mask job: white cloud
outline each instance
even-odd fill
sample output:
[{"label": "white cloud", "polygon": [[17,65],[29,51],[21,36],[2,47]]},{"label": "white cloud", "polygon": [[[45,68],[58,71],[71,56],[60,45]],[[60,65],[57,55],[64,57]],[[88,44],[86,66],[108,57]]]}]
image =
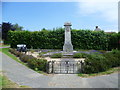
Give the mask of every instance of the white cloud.
[{"label": "white cloud", "polygon": [[118,0],[108,0],[110,1],[106,0],[107,1],[103,0],[105,1],[101,0],[83,0],[85,1],[81,0],[78,5],[80,14],[85,15],[90,15],[94,14],[99,13],[99,17],[101,17],[106,20],[110,22],[117,22],[118,18]]}]

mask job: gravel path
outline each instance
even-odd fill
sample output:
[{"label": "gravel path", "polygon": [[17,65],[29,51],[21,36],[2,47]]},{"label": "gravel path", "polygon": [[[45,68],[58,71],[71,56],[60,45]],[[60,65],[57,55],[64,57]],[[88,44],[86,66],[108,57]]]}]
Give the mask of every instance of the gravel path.
[{"label": "gravel path", "polygon": [[29,86],[35,88],[118,88],[118,73],[116,73],[108,75],[98,76],[90,78],[83,78],[79,77],[75,74],[62,74],[48,75],[48,76],[40,74],[34,71],[19,63],[15,61],[6,55],[1,53],[0,51],[0,64],[2,60],[2,70],[3,70],[5,75],[11,80],[14,82],[18,83],[17,84]]}]

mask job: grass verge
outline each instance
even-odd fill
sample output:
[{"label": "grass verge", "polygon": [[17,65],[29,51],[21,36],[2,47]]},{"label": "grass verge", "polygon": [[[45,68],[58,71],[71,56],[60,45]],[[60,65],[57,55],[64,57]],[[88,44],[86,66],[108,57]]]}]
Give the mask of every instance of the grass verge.
[{"label": "grass verge", "polygon": [[91,74],[81,74],[83,73],[78,74],[78,76],[86,78],[92,77],[96,76],[105,75],[111,74],[119,71],[120,69],[120,67],[114,67],[116,68],[111,68],[108,70],[104,72],[102,72]]},{"label": "grass verge", "polygon": [[0,74],[0,86],[1,90],[3,88],[29,88],[31,87],[19,85],[15,83],[8,79],[5,75],[1,74],[1,71]]},{"label": "grass verge", "polygon": [[4,47],[9,46],[11,45],[0,45],[0,47]]}]

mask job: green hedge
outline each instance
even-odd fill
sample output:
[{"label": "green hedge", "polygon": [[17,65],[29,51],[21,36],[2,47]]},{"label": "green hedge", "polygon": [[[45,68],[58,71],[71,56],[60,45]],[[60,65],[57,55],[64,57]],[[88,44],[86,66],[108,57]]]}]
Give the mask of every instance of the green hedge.
[{"label": "green hedge", "polygon": [[36,32],[38,31],[33,32],[27,31],[13,31],[15,32],[10,31],[8,34],[9,42],[10,43],[12,48],[16,48],[17,44],[26,44],[27,46],[27,48],[31,48],[38,49],[38,48],[45,49],[49,49],[47,48],[52,49],[58,49],[62,48],[64,40],[64,33],[63,29],[60,29],[56,31],[51,31],[43,30],[39,32],[40,31]]},{"label": "green hedge", "polygon": [[116,50],[112,50],[112,52],[110,52],[103,54],[95,54],[89,55],[86,59],[84,63],[83,69],[83,73],[88,73],[86,74],[95,73],[102,72],[108,70],[109,68],[116,67],[120,66],[120,51]]},{"label": "green hedge", "polygon": [[118,33],[116,33],[108,34],[109,42],[109,48],[108,46],[109,50],[113,49],[117,49],[116,48],[120,50],[120,32]]},{"label": "green hedge", "polygon": [[[64,30],[63,28],[59,28],[55,30],[46,30],[30,32],[31,31],[12,31],[8,32],[8,36],[9,42],[10,43],[12,48],[16,48],[17,44],[26,44],[27,46],[27,48],[31,48],[38,49],[38,48],[45,49],[61,49],[63,48],[64,40]],[[113,46],[111,42],[114,42],[114,44],[118,44],[118,35],[117,33],[114,38],[114,35],[109,34],[109,35],[103,32],[104,31],[99,31],[83,30],[74,30],[74,28],[71,32],[72,42],[74,49],[88,49],[105,50],[111,49],[119,46]],[[119,35],[120,37],[120,34]]]},{"label": "green hedge", "polygon": [[73,53],[73,58],[84,58],[88,57],[89,54],[83,53],[75,53],[74,55]]},{"label": "green hedge", "polygon": [[50,56],[52,58],[61,58],[62,57],[62,53],[56,53]]}]

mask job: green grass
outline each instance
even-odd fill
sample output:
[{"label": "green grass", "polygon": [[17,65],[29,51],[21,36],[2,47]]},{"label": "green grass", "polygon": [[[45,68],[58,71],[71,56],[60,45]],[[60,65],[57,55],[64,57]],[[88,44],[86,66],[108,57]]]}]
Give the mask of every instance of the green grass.
[{"label": "green grass", "polygon": [[2,89],[2,76],[0,74],[0,90]]},{"label": "green grass", "polygon": [[20,86],[15,83],[11,82],[8,78],[4,76],[0,76],[2,79],[2,88],[18,88]]},{"label": "green grass", "polygon": [[0,47],[4,47],[9,46],[11,45],[0,45]]},{"label": "green grass", "polygon": [[50,56],[52,58],[61,58],[62,57],[62,53],[56,53]]},{"label": "green grass", "polygon": [[39,55],[39,57],[44,57],[43,54],[49,53],[47,52],[40,52]]},{"label": "green grass", "polygon": [[25,86],[19,85],[15,83],[10,80],[4,75],[0,74],[0,89],[5,88],[29,88],[31,87]]},{"label": "green grass", "polygon": [[120,70],[120,67],[115,67],[117,68],[111,68],[108,70],[104,72],[95,73],[91,74],[81,74],[83,73],[78,74],[78,76],[83,77],[87,78],[85,77],[91,77],[96,76],[105,75],[117,72]]}]

